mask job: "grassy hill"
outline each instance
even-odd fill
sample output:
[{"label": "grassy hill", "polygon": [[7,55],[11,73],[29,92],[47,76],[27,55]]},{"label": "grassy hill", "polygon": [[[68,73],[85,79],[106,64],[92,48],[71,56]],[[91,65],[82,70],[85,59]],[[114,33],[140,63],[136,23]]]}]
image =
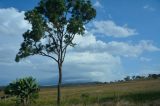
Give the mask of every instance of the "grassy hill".
[{"label": "grassy hill", "polygon": [[[157,80],[144,80],[132,81],[109,84],[83,85],[78,86],[62,87],[62,106],[160,106],[160,79],[155,79]],[[34,106],[56,106],[56,88],[52,88],[46,87],[48,88],[41,88],[39,98],[36,102],[37,103],[32,105]],[[0,106],[12,106],[14,105],[14,101],[10,100],[12,99],[9,99],[5,100],[0,100]],[[1,91],[0,95],[3,95]]]}]

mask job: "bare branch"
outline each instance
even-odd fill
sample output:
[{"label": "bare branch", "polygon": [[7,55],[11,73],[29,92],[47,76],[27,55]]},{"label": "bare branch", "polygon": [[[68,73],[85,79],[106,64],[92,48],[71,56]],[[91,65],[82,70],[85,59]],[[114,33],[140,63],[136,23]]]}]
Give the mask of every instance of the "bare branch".
[{"label": "bare branch", "polygon": [[[62,55],[63,53],[62,60],[62,64],[64,61],[65,57],[67,49],[67,48],[69,45],[70,44],[66,44],[62,50]],[[71,36],[71,41],[74,39],[75,35],[76,34],[69,35]]]},{"label": "bare branch", "polygon": [[58,62],[58,60],[52,56],[49,55],[44,53],[45,52],[40,52],[40,54],[38,55],[40,55],[52,58],[53,59],[57,62]]}]

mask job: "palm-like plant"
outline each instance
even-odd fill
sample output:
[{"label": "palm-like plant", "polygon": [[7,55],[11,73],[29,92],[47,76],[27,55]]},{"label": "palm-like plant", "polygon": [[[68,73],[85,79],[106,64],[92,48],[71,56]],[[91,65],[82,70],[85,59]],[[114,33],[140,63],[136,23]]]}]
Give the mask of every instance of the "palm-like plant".
[{"label": "palm-like plant", "polygon": [[39,88],[37,83],[36,80],[31,77],[25,77],[27,78],[16,79],[18,80],[14,81],[8,85],[5,89],[5,94],[11,95],[12,96],[16,96],[18,105],[19,103],[25,105],[23,106],[28,105],[32,102],[36,102],[34,101],[37,97],[38,99],[38,94]]}]

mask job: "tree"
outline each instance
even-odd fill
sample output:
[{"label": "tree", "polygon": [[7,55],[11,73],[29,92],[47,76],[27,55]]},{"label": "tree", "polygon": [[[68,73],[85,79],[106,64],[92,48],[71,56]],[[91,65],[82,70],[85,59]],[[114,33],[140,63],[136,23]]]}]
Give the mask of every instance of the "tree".
[{"label": "tree", "polygon": [[18,62],[20,59],[33,55],[39,55],[48,57],[52,59],[57,62],[58,66],[59,74],[59,78],[57,86],[58,90],[57,100],[57,104],[60,105],[60,100],[61,94],[60,90],[62,79],[62,67],[65,57],[68,45],[73,47],[76,45],[73,42],[74,37],[79,35],[83,35],[85,30],[84,24],[85,25],[86,24],[94,18],[95,18],[96,14],[96,10],[92,7],[90,0],[41,0],[38,6],[36,7],[32,10],[26,12],[25,15],[25,20],[29,21],[29,22],[32,26],[32,28],[25,32],[23,35],[24,40],[18,53],[15,60]]},{"label": "tree", "polygon": [[148,77],[149,78],[157,79],[159,76],[158,74],[149,74]]},{"label": "tree", "polygon": [[123,79],[126,81],[130,81],[130,76],[128,76]]},{"label": "tree", "polygon": [[24,106],[28,105],[32,102],[34,102],[34,98],[35,100],[38,96],[38,94],[39,88],[37,82],[31,77],[25,77],[27,78],[16,79],[18,80],[14,81],[7,86],[4,90],[5,94],[13,96],[16,96],[18,105],[19,103],[24,105]]}]

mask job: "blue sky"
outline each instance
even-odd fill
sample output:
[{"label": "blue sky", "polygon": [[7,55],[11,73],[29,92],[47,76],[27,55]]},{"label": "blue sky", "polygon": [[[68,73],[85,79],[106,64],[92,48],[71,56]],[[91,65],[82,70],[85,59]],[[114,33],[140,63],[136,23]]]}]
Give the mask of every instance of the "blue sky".
[{"label": "blue sky", "polygon": [[[121,79],[128,75],[146,75],[150,73],[160,73],[160,8],[160,0],[92,0],[93,5],[97,11],[97,17],[93,21],[86,25],[86,33],[84,37],[78,36],[73,40],[78,43],[75,48],[69,48],[65,62],[63,66],[63,82],[77,82],[100,81],[108,81]],[[13,61],[22,41],[22,33],[26,31],[30,26],[24,19],[24,12],[33,8],[38,4],[38,0],[0,0],[0,67],[0,85],[6,85],[11,81],[21,77],[28,76],[32,76],[36,78],[41,84],[45,85],[56,84],[57,78],[58,76],[56,63],[50,59],[39,56],[35,56],[24,59],[19,63]]]}]

